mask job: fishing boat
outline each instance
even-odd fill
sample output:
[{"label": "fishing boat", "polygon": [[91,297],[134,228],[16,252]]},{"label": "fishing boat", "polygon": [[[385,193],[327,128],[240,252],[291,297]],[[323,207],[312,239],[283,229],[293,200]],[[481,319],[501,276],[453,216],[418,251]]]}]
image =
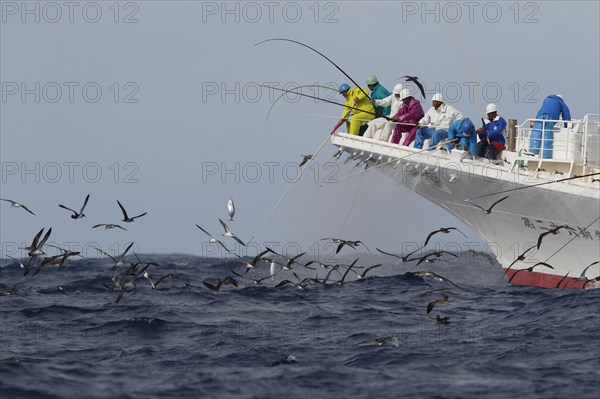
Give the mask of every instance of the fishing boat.
[{"label": "fishing boat", "polygon": [[497,161],[492,162],[482,159],[471,159],[462,151],[436,148],[418,149],[343,133],[335,133],[330,141],[350,158],[363,161],[367,169],[364,173],[383,173],[461,220],[485,241],[504,269],[506,277],[512,284],[554,288],[600,288],[600,237],[600,126],[598,114],[587,114],[581,120],[571,120],[565,128],[562,120],[555,124],[551,158],[543,158],[543,151],[536,155],[528,151],[530,135],[535,119],[529,119],[518,125],[512,121],[509,131],[508,148],[500,153]]}]

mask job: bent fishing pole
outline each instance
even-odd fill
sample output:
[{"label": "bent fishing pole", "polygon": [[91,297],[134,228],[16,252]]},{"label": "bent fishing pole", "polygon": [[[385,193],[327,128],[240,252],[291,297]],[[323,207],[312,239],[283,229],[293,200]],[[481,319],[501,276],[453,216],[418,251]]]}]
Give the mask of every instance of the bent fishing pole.
[{"label": "bent fishing pole", "polygon": [[[337,105],[352,110],[358,111],[372,115],[384,118],[388,121],[400,124],[411,126],[416,126],[419,124],[414,124],[395,121],[393,118],[385,116],[381,116],[376,113],[365,110],[360,108],[354,107],[330,100],[321,98],[307,94],[296,92],[291,90],[287,90],[265,85],[261,85],[260,87],[263,87],[276,90],[281,91],[285,93],[290,93],[310,98]],[[344,119],[350,116],[348,115],[342,119]]]},{"label": "bent fishing pole", "polygon": [[324,58],[334,66],[341,72],[356,86],[362,91],[369,100],[371,100],[371,98],[360,85],[359,85],[343,70],[334,62],[329,58],[319,51],[314,48],[303,43],[295,40],[283,38],[274,38],[270,39],[266,39],[255,44],[255,46],[268,42],[275,41],[284,41],[294,43],[305,47],[311,50],[319,55]]}]

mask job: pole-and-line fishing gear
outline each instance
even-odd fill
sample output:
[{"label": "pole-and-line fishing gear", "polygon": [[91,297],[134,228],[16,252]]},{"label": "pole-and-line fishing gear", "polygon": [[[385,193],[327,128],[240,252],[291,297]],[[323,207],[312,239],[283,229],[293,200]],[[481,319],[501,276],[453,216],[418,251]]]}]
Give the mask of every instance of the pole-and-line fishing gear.
[{"label": "pole-and-line fishing gear", "polygon": [[359,85],[343,70],[335,63],[329,58],[322,53],[312,47],[305,44],[301,42],[295,40],[282,38],[273,38],[271,39],[267,39],[262,41],[255,44],[257,46],[263,43],[274,41],[285,41],[297,44],[305,47],[315,52],[324,58],[337,68],[341,72],[357,87],[362,91],[369,100],[372,98],[365,92],[363,88]]}]

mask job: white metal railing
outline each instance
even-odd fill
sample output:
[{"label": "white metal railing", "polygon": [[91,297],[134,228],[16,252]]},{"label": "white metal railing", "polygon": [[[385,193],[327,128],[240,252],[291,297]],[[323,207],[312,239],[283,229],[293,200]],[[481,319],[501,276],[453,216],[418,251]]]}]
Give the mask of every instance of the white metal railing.
[{"label": "white metal railing", "polygon": [[[526,119],[522,124],[517,127],[516,151],[523,149],[531,156],[531,131],[540,129],[534,129],[535,122],[541,122],[545,125],[554,123],[553,130],[553,138],[548,137],[548,133],[549,129],[542,129],[542,136],[539,143],[539,153],[532,155],[532,159],[538,158],[549,161],[553,160],[570,161],[588,166],[600,166],[600,114],[586,114],[583,119],[566,121],[560,120]],[[552,149],[552,158],[543,158],[545,148],[544,144],[550,141],[551,145],[545,150]],[[564,127],[564,123],[567,123],[567,128]]]}]

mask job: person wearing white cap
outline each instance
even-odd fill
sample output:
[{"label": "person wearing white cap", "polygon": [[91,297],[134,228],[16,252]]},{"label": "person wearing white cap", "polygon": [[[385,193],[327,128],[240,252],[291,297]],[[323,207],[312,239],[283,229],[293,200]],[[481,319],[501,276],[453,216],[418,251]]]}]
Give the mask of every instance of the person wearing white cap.
[{"label": "person wearing white cap", "polygon": [[402,144],[404,146],[409,146],[414,140],[416,133],[419,120],[424,116],[424,112],[420,102],[411,95],[408,89],[404,88],[400,94],[400,98],[402,101],[402,105],[396,114],[390,118],[397,123],[395,127],[391,142],[398,145],[404,133],[407,133]]},{"label": "person wearing white cap", "polygon": [[[388,119],[384,117],[380,117],[373,120],[368,123],[368,127],[363,136],[367,138],[371,138],[375,140],[379,140],[388,141],[395,126],[395,123],[388,121]],[[375,99],[371,101],[374,106],[390,107],[390,114],[385,116],[395,115],[402,105],[402,101],[400,99],[400,94],[403,88],[402,84],[396,84],[391,95],[383,99]]]},{"label": "person wearing white cap", "polygon": [[455,120],[463,118],[463,114],[452,106],[445,104],[442,94],[436,93],[432,99],[432,106],[419,122],[419,128],[417,132],[414,147],[422,150],[425,140],[429,139],[429,148],[434,150],[439,141],[448,137],[448,128]]},{"label": "person wearing white cap", "polygon": [[505,149],[505,138],[504,136],[507,124],[505,119],[497,115],[497,106],[493,103],[489,103],[486,108],[487,118],[484,122],[484,127],[479,128],[477,132],[480,140],[477,145],[476,150],[476,155],[479,157],[485,157],[491,161],[496,160],[499,152]]}]

